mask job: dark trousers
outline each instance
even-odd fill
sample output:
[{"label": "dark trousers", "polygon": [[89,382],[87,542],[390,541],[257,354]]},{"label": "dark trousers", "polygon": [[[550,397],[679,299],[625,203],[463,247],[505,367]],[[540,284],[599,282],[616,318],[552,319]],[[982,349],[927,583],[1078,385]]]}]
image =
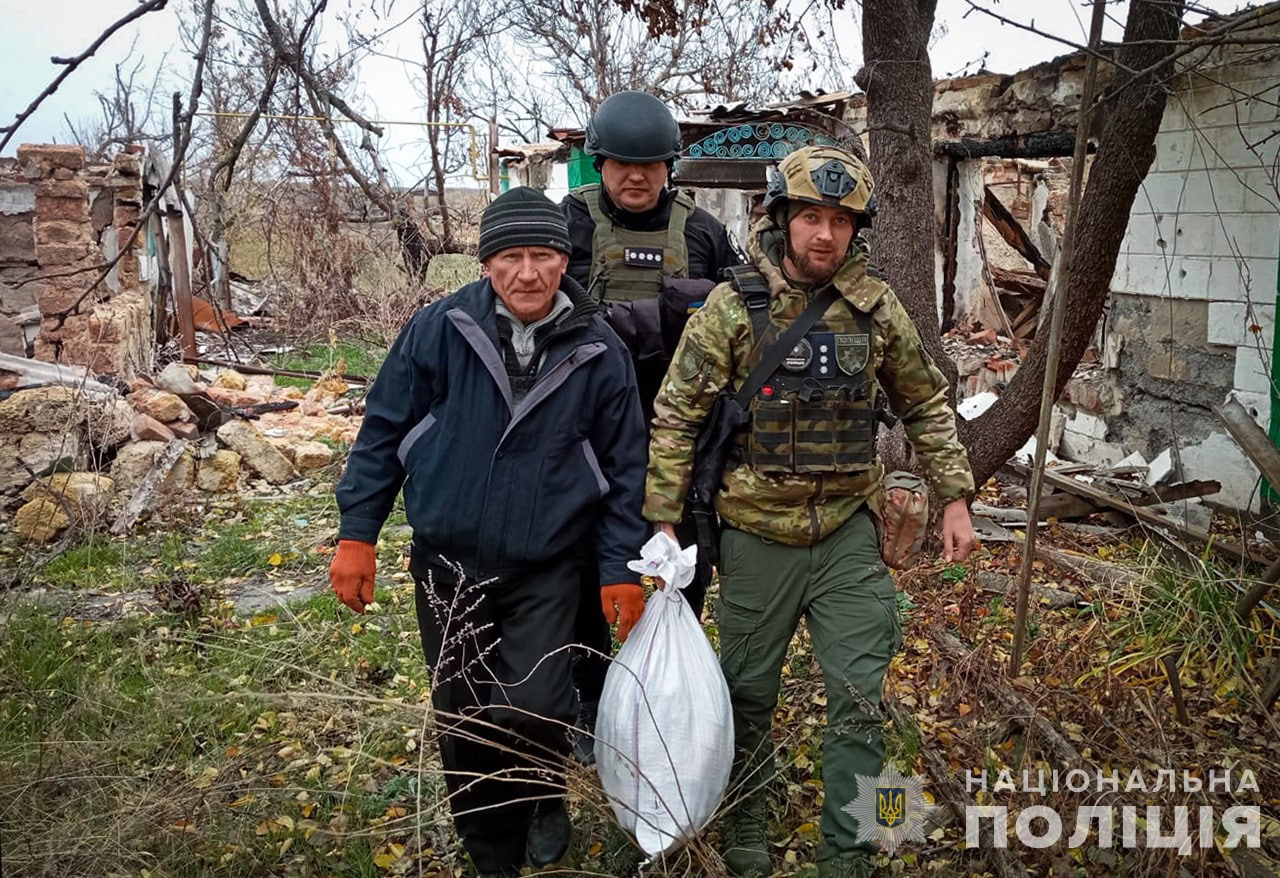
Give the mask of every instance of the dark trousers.
[{"label": "dark trousers", "polygon": [[582,590],[582,561],[571,559],[548,565],[523,577],[482,586],[452,574],[433,571],[429,580],[416,579],[416,609],[424,653],[431,673],[441,757],[451,810],[459,837],[479,871],[518,869],[524,862],[528,822],[536,802],[565,795],[564,760],[571,748],[569,729],[577,716],[577,700],[571,680],[569,651]]},{"label": "dark trousers", "polygon": [[[576,642],[586,649],[576,650],[573,665],[573,681],[582,702],[597,702],[600,698],[612,651],[612,639],[609,626],[604,618],[600,602],[598,573],[593,558],[583,561],[583,594],[579,605],[575,629]],[[697,618],[701,618],[711,571],[710,564],[700,561],[694,579],[682,592]],[[675,527],[678,540],[683,547],[696,542],[696,525],[687,517]]]}]

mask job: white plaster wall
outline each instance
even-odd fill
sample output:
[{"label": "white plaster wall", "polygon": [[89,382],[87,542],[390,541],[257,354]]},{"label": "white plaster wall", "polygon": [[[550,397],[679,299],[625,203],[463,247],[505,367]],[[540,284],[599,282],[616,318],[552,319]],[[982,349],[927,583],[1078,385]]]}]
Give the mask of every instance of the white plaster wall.
[{"label": "white plaster wall", "polygon": [[[1235,349],[1234,393],[1265,429],[1270,424],[1270,369],[1275,328],[1280,240],[1280,196],[1276,186],[1280,122],[1276,83],[1280,81],[1280,54],[1274,51],[1242,61],[1237,49],[1216,50],[1209,76],[1184,76],[1178,79],[1179,89],[1170,97],[1156,142],[1157,157],[1136,198],[1112,282],[1114,292],[1208,301],[1208,328],[1205,339],[1181,341]],[[1258,508],[1257,471],[1227,434],[1215,431],[1205,441],[1181,450],[1184,478],[1216,478],[1225,486],[1215,500],[1233,506]]]},{"label": "white plaster wall", "polygon": [[568,168],[566,163],[557,163],[552,166],[549,183],[545,193],[552,201],[559,203],[569,193],[568,174]]},{"label": "white plaster wall", "polygon": [[[958,325],[982,318],[984,309],[984,297],[988,296],[983,263],[977,240],[983,219],[980,207],[984,197],[983,161],[962,161],[958,165],[958,180],[959,222],[957,233],[955,292],[955,318]],[[981,320],[987,326],[991,321]]]},{"label": "white plaster wall", "polygon": [[739,245],[745,247],[750,215],[751,203],[750,195],[742,190],[696,188],[688,190],[694,195],[695,204],[719,219]]},{"label": "white plaster wall", "polygon": [[947,161],[936,161],[931,162],[935,216],[935,227],[941,231],[936,237],[933,250],[934,256],[936,300],[939,324],[943,324],[943,286],[945,270],[944,239],[947,229],[945,221],[947,168]]}]

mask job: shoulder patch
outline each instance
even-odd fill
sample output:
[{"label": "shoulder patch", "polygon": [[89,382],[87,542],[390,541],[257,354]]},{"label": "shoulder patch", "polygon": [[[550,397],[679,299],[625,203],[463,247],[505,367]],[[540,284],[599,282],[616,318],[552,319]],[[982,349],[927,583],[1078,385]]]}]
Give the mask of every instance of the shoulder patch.
[{"label": "shoulder patch", "polygon": [[867,275],[851,290],[845,294],[847,299],[856,307],[865,313],[869,313],[873,311],[883,298],[889,287],[883,280]]},{"label": "shoulder patch", "polygon": [[682,340],[680,355],[676,363],[676,374],[680,381],[690,381],[701,372],[708,359],[708,355],[696,338],[687,336]]}]

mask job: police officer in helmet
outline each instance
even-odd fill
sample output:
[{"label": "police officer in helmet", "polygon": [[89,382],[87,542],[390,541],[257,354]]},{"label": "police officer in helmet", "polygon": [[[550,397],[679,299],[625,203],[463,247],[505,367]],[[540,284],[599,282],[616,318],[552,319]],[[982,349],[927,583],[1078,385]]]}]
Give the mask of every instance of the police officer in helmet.
[{"label": "police officer in helmet", "polygon": [[[975,540],[966,502],[973,496],[973,478],[947,398],[948,382],[926,352],[907,313],[888,285],[868,271],[868,250],[857,233],[872,221],[872,177],[864,162],[834,147],[806,147],[784,157],[768,186],[765,216],[753,225],[747,247],[751,266],[735,269],[689,320],[654,406],[644,515],[667,533],[680,518],[695,464],[695,443],[721,391],[749,397],[737,461],[723,471],[713,500],[721,522],[719,635],[721,661],[734,710],[735,772],[729,795],[738,800],[721,823],[725,863],[731,875],[772,875],[766,793],[773,774],[772,723],[780,692],[780,672],[800,618],[804,617],[826,684],[828,713],[823,745],[823,804],[819,878],[869,878],[873,848],[859,838],[858,820],[844,809],[859,796],[858,777],[880,775],[884,759],[881,701],[884,676],[901,640],[897,603],[879,532],[891,533],[893,480],[884,477],[875,449],[876,404],[882,395],[900,420],[941,503],[944,558],[963,562]],[[802,325],[779,347],[774,343],[798,321]]]},{"label": "police officer in helmet", "polygon": [[[574,189],[561,203],[569,228],[571,250],[568,273],[608,308],[610,323],[632,353],[646,424],[653,416],[653,400],[689,313],[721,277],[722,269],[742,263],[743,257],[719,221],[670,184],[674,161],[682,149],[680,127],[661,100],[645,92],[623,91],[604,99],[589,121],[584,150],[594,157],[602,182]],[[607,663],[595,655],[581,655],[574,671],[582,705],[581,728],[590,733]],[[579,642],[603,654],[611,651],[605,620],[584,600],[578,626]],[[696,615],[700,616],[711,567],[705,562],[684,593]],[[575,754],[586,763],[594,761],[590,734],[580,736]],[[682,546],[695,542],[696,532],[688,520],[676,532]]]}]

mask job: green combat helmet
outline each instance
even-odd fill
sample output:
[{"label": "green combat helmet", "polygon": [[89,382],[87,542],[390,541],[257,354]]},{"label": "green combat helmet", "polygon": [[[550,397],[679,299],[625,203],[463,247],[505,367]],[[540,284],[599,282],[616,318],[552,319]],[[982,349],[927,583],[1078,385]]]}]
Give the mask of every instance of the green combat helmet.
[{"label": "green combat helmet", "polygon": [[872,173],[862,161],[841,149],[829,146],[808,146],[790,153],[770,173],[763,205],[780,227],[785,227],[785,222],[779,222],[777,211],[788,201],[847,208],[868,225],[876,212]]}]

